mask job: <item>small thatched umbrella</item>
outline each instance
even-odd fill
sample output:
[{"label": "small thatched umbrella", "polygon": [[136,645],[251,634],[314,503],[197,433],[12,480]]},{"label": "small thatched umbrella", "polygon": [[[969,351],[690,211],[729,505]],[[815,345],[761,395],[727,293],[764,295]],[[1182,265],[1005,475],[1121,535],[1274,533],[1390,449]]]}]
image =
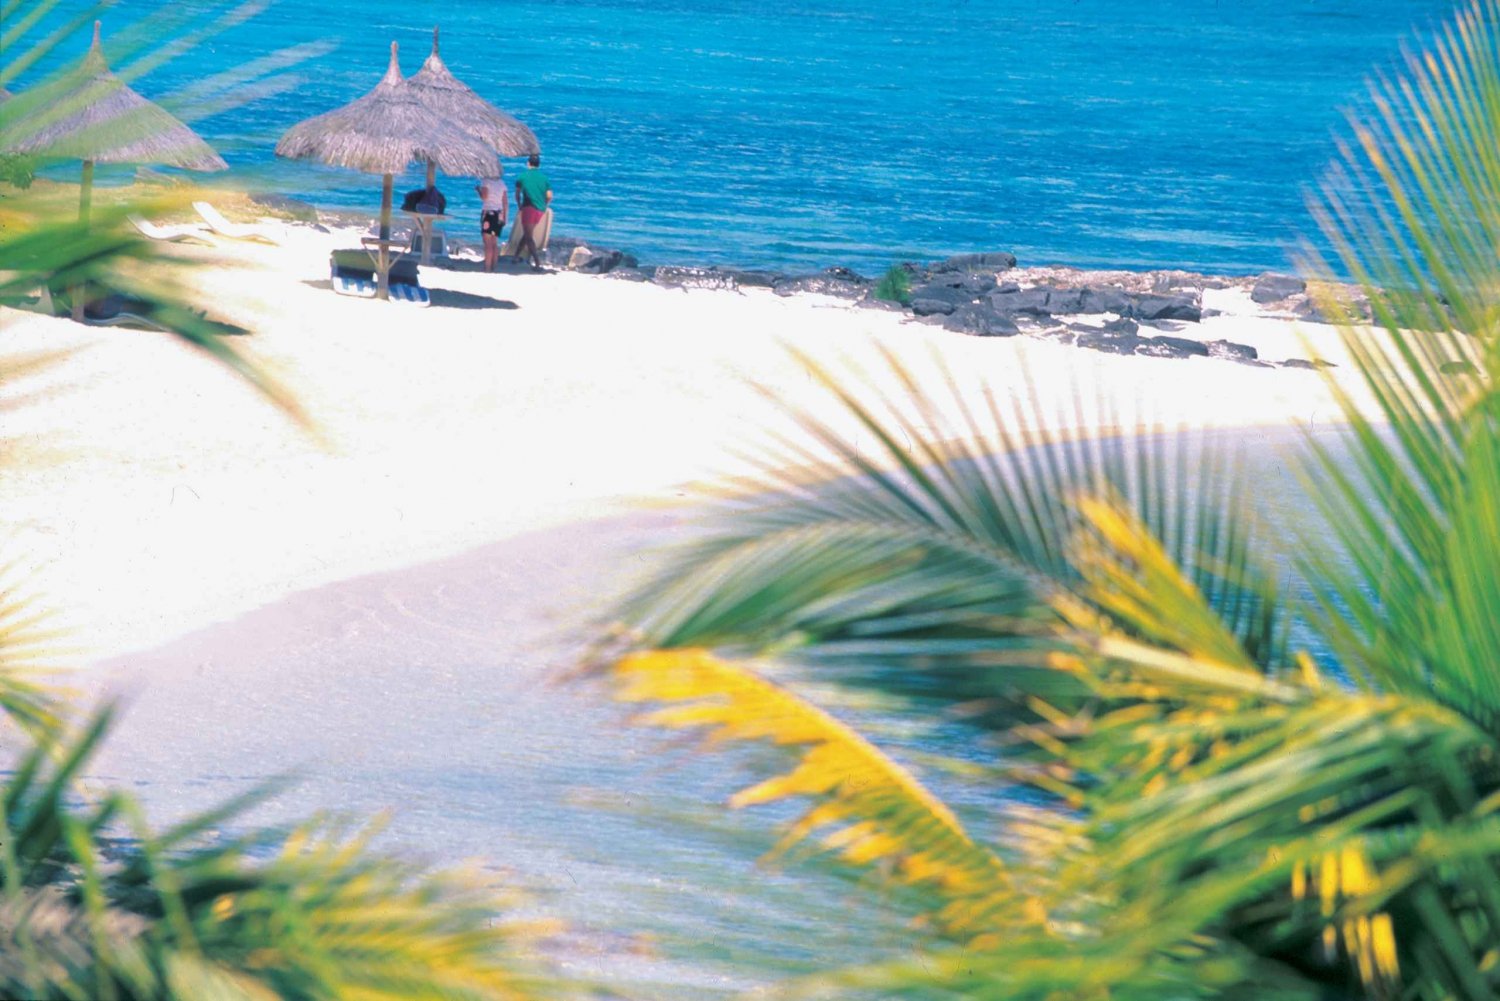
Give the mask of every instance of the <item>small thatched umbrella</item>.
[{"label": "small thatched umbrella", "polygon": [[95,22],[91,48],[81,66],[36,97],[42,103],[28,113],[41,119],[41,125],[32,131],[24,121],[7,123],[6,131],[21,133],[13,142],[6,142],[12,151],[57,159],[77,159],[83,162],[80,202],[80,220],[89,220],[94,163],[159,164],[200,171],[226,170],[226,162],[186,125],[152,102],[140,96],[111,72],[103,57],[100,42],[100,22]]},{"label": "small thatched umbrella", "polygon": [[[408,85],[432,112],[485,142],[503,157],[526,156],[541,151],[532,130],[512,116],[496,108],[452,75],[439,55],[439,29],[434,27],[432,51],[417,74],[408,80]],[[432,186],[435,180],[434,164],[428,162],[427,185]]]},{"label": "small thatched umbrella", "polygon": [[380,299],[388,298],[388,253],[394,175],[402,172],[413,162],[428,161],[448,174],[493,177],[499,174],[499,164],[493,149],[422,105],[400,74],[397,45],[392,42],[389,68],[380,83],[369,93],[340,109],[300,122],[282,136],[275,149],[276,155],[296,159],[313,159],[329,164],[383,175],[380,237],[381,247],[377,267]]}]

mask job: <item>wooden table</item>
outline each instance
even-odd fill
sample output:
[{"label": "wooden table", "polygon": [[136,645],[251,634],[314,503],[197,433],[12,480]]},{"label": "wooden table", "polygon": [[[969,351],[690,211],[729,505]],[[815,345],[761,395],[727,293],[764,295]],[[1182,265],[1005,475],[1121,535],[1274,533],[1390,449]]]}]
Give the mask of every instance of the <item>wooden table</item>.
[{"label": "wooden table", "polygon": [[438,221],[446,221],[449,217],[444,214],[425,213],[409,210],[402,210],[404,214],[410,218],[422,235],[422,246],[420,264],[429,264],[432,241],[432,231],[434,223]]}]

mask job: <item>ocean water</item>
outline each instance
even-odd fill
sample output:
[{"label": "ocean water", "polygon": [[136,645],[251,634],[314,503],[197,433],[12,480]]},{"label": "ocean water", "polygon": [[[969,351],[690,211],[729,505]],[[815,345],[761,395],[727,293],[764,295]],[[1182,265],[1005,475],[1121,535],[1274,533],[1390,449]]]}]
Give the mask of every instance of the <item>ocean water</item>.
[{"label": "ocean water", "polygon": [[[1359,107],[1370,74],[1395,65],[1401,44],[1440,23],[1453,7],[1437,0],[1159,0],[1131,5],[1105,0],[891,2],[887,0],[756,3],[735,0],[519,0],[491,3],[302,0],[281,3],[143,78],[136,88],[154,98],[287,46],[323,40],[337,47],[304,65],[294,91],[200,121],[199,130],[230,159],[233,179],[328,205],[377,211],[379,178],[275,160],[271,147],[289,125],[362,95],[382,76],[391,40],[401,43],[404,72],[414,73],[427,53],[433,24],[443,27],[443,56],[460,80],[534,128],[555,187],[558,231],[632,251],[650,263],[720,263],[794,270],[845,264],[876,273],[893,262],[982,249],[1012,249],[1024,263],[1137,268],[1173,266],[1219,274],[1287,268],[1295,242],[1314,230],[1303,196],[1331,158],[1345,109]],[[106,31],[167,6],[159,0],[121,0],[107,15]],[[441,180],[457,215],[478,217],[470,179]],[[54,18],[83,9],[68,0]]]}]

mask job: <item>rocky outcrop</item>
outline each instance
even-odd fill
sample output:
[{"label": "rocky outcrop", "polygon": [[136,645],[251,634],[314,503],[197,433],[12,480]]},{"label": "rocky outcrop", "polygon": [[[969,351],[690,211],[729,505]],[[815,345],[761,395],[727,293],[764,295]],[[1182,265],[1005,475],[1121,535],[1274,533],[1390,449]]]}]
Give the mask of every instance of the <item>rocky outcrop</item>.
[{"label": "rocky outcrop", "polygon": [[970,304],[959,307],[944,317],[942,324],[945,329],[978,336],[1015,336],[1021,332],[1013,318],[998,313],[983,304]]},{"label": "rocky outcrop", "polygon": [[1073,343],[1079,347],[1108,353],[1126,355],[1134,354],[1139,347],[1144,343],[1144,339],[1135,334],[1107,331],[1096,328],[1075,327],[1076,337]]},{"label": "rocky outcrop", "polygon": [[1217,340],[1205,343],[1210,357],[1223,358],[1238,361],[1249,361],[1258,359],[1258,350],[1252,346],[1222,340]]},{"label": "rocky outcrop", "polygon": [[822,274],[778,279],[772,286],[775,293],[779,296],[788,296],[805,293],[823,295],[849,299],[861,299],[865,294],[867,286],[862,283],[853,281],[831,274]]},{"label": "rocky outcrop", "polygon": [[1017,260],[1013,253],[1006,252],[986,252],[957,255],[927,266],[925,270],[928,275],[937,275],[958,272],[986,272],[992,275],[999,271],[1005,271],[1016,267]]},{"label": "rocky outcrop", "polygon": [[918,316],[951,314],[960,307],[973,305],[978,301],[978,295],[960,287],[932,283],[911,290],[909,304],[914,314]]},{"label": "rocky outcrop", "polygon": [[1202,318],[1201,295],[1189,293],[1178,294],[1149,294],[1137,296],[1128,308],[1128,314],[1134,318],[1147,321],[1164,320],[1183,320],[1191,322],[1200,322]]},{"label": "rocky outcrop", "polygon": [[1210,353],[1206,345],[1201,342],[1185,338],[1162,335],[1143,339],[1142,343],[1137,348],[1135,353],[1144,356],[1174,358],[1209,357]]},{"label": "rocky outcrop", "polygon": [[670,288],[693,289],[736,290],[739,286],[734,276],[714,268],[705,268],[674,266],[657,266],[652,273],[652,282]]},{"label": "rocky outcrop", "polygon": [[1251,297],[1254,302],[1264,304],[1282,301],[1306,291],[1307,285],[1304,280],[1292,276],[1270,273],[1265,273],[1257,279],[1251,291]]}]

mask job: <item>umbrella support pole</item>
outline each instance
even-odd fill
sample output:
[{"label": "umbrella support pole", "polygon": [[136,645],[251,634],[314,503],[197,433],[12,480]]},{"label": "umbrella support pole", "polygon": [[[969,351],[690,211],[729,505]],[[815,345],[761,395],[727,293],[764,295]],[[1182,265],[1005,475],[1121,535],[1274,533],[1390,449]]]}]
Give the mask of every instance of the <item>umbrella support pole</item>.
[{"label": "umbrella support pole", "polygon": [[[84,160],[82,167],[79,218],[80,224],[85,228],[89,226],[91,211],[91,192],[95,163],[91,160]],[[72,320],[82,322],[85,317],[85,306],[86,286],[82,282],[70,290]]]},{"label": "umbrella support pole", "polygon": [[436,166],[434,161],[429,158],[426,168],[426,187],[430,189],[435,187]]},{"label": "umbrella support pole", "polygon": [[393,184],[393,174],[384,174],[383,179],[380,230],[380,244],[377,262],[377,298],[381,300],[389,300],[389,275],[391,264],[389,249],[390,240]]}]

